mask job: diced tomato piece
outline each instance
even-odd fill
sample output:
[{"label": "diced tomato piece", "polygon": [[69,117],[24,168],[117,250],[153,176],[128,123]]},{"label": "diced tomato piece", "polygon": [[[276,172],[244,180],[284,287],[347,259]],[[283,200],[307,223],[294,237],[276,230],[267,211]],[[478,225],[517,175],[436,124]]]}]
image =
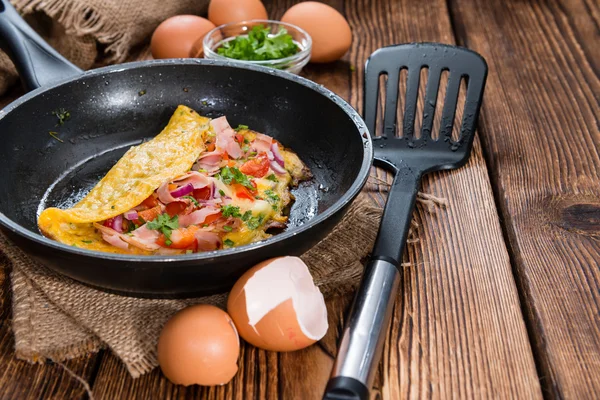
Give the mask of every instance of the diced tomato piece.
[{"label": "diced tomato piece", "polygon": [[243,199],[248,199],[253,201],[255,200],[255,196],[254,195],[249,189],[242,185],[238,184],[233,184],[234,188],[236,197]]},{"label": "diced tomato piece", "polygon": [[147,222],[152,221],[158,217],[161,213],[161,208],[160,206],[156,206],[147,210],[141,211],[138,212],[138,216]]},{"label": "diced tomato piece", "polygon": [[160,235],[156,242],[160,246],[177,249],[186,249],[191,246],[193,246],[196,241],[194,234],[199,229],[196,225],[192,225],[186,228],[180,228],[172,231],[170,239],[171,243],[167,245],[167,239],[164,234]]},{"label": "diced tomato piece", "polygon": [[249,160],[240,167],[240,171],[245,174],[260,178],[266,175],[270,167],[270,163],[267,154],[263,152],[253,159]]},{"label": "diced tomato piece", "polygon": [[185,202],[177,201],[176,202],[172,202],[166,205],[166,209],[165,210],[167,214],[171,217],[180,214],[187,208],[187,204]]},{"label": "diced tomato piece", "polygon": [[227,163],[229,167],[234,167],[236,164],[237,163],[233,160],[231,160]]},{"label": "diced tomato piece", "polygon": [[239,144],[243,143],[243,135],[238,133],[238,134],[235,135],[235,139]]},{"label": "diced tomato piece", "polygon": [[215,143],[211,143],[207,145],[207,151],[210,152],[214,151],[216,147],[216,144]]},{"label": "diced tomato piece", "polygon": [[222,214],[220,211],[219,213],[208,215],[205,219],[203,223],[204,224],[210,224],[219,219],[222,215]]},{"label": "diced tomato piece", "polygon": [[223,160],[229,160],[229,156],[227,152],[224,152],[222,155]]},{"label": "diced tomato piece", "polygon": [[103,224],[104,226],[108,227],[112,227],[114,220],[114,218],[110,218],[106,220],[105,220]]},{"label": "diced tomato piece", "polygon": [[210,194],[211,190],[208,186],[204,188],[198,189],[194,189],[193,192],[193,197],[197,200],[209,200],[210,198]]},{"label": "diced tomato piece", "polygon": [[144,200],[141,204],[142,205],[148,208],[152,208],[158,205],[158,201],[156,197],[154,195],[150,195],[149,197]]}]

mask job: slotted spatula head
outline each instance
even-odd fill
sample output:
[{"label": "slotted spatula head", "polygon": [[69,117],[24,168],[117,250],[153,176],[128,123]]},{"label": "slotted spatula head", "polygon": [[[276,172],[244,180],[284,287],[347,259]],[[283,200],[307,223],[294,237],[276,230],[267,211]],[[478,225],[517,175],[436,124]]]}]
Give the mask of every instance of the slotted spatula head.
[{"label": "slotted spatula head", "polygon": [[[457,168],[466,163],[472,147],[475,129],[487,74],[487,65],[483,58],[476,53],[464,48],[431,43],[395,45],[379,49],[372,54],[366,63],[365,86],[364,117],[368,128],[372,134],[376,135],[376,124],[381,74],[387,75],[386,94],[384,103],[383,130],[380,136],[373,137],[376,161],[397,171],[407,165],[416,170],[425,173],[437,170]],[[428,71],[422,110],[422,125],[420,135],[415,135],[415,123],[421,72],[426,67]],[[458,140],[453,139],[452,135],[460,88],[461,79],[465,80],[467,88]],[[441,76],[444,71],[448,71],[449,76],[442,108],[436,110]],[[404,116],[403,121],[397,121],[397,107],[399,97],[405,99]],[[406,93],[399,93],[399,79],[402,70],[407,70]],[[442,112],[439,131],[436,140],[433,134],[435,115]],[[396,132],[401,133],[401,137],[396,137]]]}]

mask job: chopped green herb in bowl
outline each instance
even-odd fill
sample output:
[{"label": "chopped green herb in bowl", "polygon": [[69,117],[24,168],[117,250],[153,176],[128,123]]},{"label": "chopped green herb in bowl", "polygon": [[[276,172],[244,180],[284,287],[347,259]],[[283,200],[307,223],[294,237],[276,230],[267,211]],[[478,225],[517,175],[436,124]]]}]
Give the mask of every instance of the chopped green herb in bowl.
[{"label": "chopped green herb in bowl", "polygon": [[218,54],[222,55],[229,58],[248,61],[274,60],[285,58],[293,55],[297,53],[299,49],[298,45],[294,42],[292,37],[285,28],[280,28],[276,34],[270,34],[271,28],[261,25],[257,25],[252,28],[247,36],[238,36],[229,41],[223,43],[217,50]]},{"label": "chopped green herb in bowl", "polygon": [[253,20],[239,23],[226,24],[218,27],[209,32],[204,38],[204,57],[210,59],[226,60],[265,66],[284,70],[294,73],[298,73],[309,62],[312,43],[310,36],[303,30],[293,25],[277,21],[261,20]]}]

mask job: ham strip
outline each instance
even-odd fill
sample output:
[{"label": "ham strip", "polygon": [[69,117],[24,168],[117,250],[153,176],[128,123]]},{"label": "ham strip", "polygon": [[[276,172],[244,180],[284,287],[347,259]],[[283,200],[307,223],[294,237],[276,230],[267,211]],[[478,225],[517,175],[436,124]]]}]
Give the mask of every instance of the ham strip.
[{"label": "ham strip", "polygon": [[205,207],[201,209],[193,212],[187,215],[180,215],[178,220],[180,227],[186,227],[190,225],[198,225],[203,223],[208,216],[216,214],[220,212],[220,208]]},{"label": "ham strip", "polygon": [[205,251],[209,251],[216,250],[222,247],[222,241],[219,235],[215,233],[202,230],[198,230],[194,235],[197,240],[198,246],[198,250]]},{"label": "ham strip", "polygon": [[228,153],[232,158],[237,159],[243,155],[240,145],[234,140],[235,132],[230,126],[225,116],[224,116],[211,120],[211,124],[217,137],[216,144],[217,150]]},{"label": "ham strip", "polygon": [[97,223],[93,223],[94,227],[101,232],[104,240],[113,245],[122,249],[127,250],[130,248],[124,246],[129,244],[144,250],[152,251],[161,247],[155,243],[158,238],[159,234],[157,231],[153,231],[148,229],[145,224],[132,232],[131,235],[119,233],[113,229],[109,228]]}]

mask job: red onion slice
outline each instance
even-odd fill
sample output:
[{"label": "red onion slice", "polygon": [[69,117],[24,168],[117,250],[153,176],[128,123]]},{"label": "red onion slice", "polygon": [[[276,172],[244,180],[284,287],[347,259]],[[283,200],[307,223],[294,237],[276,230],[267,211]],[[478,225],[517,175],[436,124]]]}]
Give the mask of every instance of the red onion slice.
[{"label": "red onion slice", "polygon": [[277,174],[281,175],[286,173],[286,170],[280,165],[275,161],[271,161],[270,166],[273,171]]},{"label": "red onion slice", "polygon": [[275,143],[272,143],[271,148],[272,154],[273,152],[274,160],[282,167],[284,167],[284,160],[279,150],[279,146]]},{"label": "red onion slice", "polygon": [[125,218],[126,219],[130,221],[135,220],[137,220],[139,216],[136,210],[132,209],[132,210],[125,212],[123,215]]},{"label": "red onion slice", "polygon": [[194,187],[192,183],[187,183],[186,185],[182,186],[171,192],[169,193],[175,198],[181,197],[189,194],[194,191]]},{"label": "red onion slice", "polygon": [[117,215],[119,216],[114,217],[112,227],[116,232],[121,233],[123,232],[123,216],[121,215]]}]

